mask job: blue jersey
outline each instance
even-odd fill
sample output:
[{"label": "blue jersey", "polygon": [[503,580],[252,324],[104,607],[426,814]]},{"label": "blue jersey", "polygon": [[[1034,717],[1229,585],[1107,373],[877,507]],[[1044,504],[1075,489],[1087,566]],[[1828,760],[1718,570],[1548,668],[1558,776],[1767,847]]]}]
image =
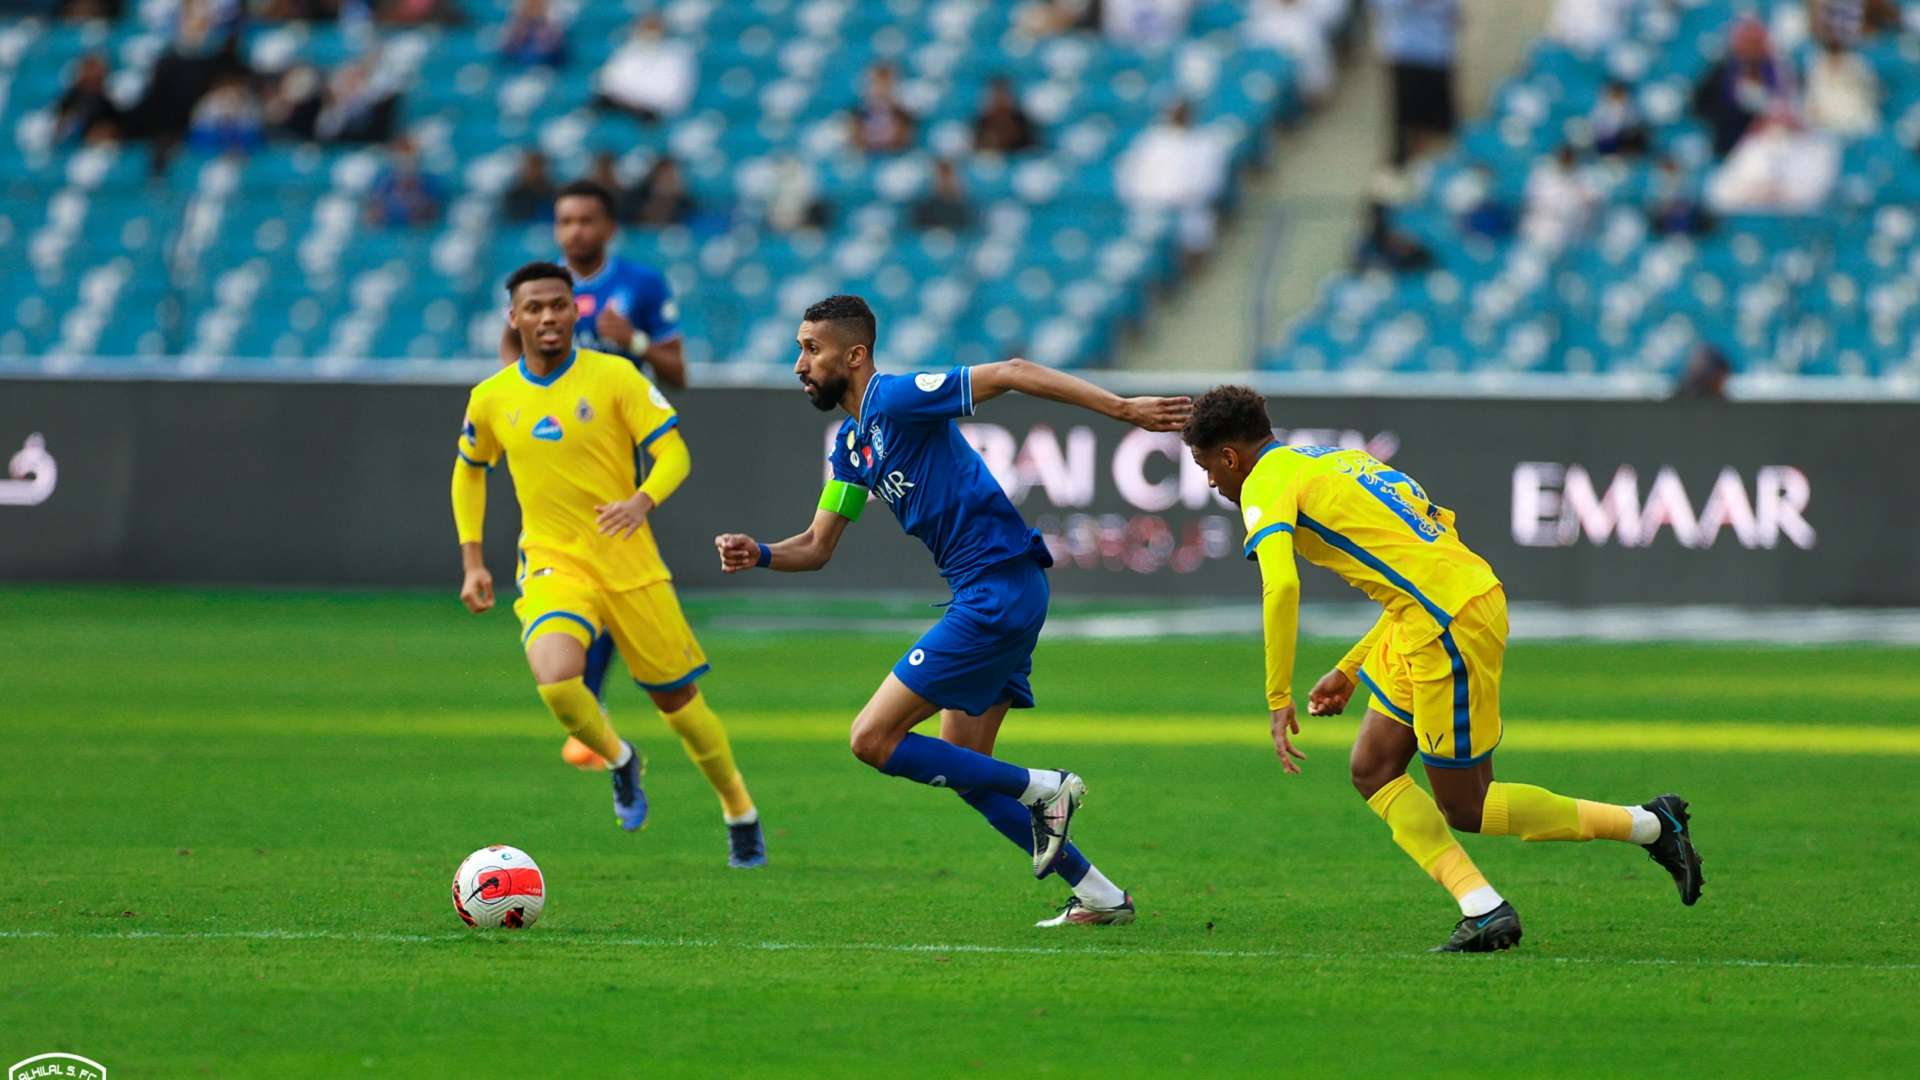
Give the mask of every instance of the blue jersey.
[{"label": "blue jersey", "polygon": [[576,281],[574,289],[579,317],[576,327],[575,344],[580,348],[628,355],[629,341],[604,341],[597,332],[596,319],[600,312],[609,307],[626,317],[636,329],[645,333],[654,344],[675,339],[679,334],[679,312],[669,282],[658,270],[636,261],[610,256],[595,274]]},{"label": "blue jersey", "polygon": [[948,372],[911,375],[875,374],[869,382],[858,420],[850,417],[841,425],[830,456],[834,478],[868,489],[885,500],[905,531],[927,545],[942,576],[957,589],[993,566],[1025,556],[1047,567],[1053,562],[1038,532],[1028,527],[976,451],[964,440],[952,420],[973,414],[970,369],[959,366]]}]

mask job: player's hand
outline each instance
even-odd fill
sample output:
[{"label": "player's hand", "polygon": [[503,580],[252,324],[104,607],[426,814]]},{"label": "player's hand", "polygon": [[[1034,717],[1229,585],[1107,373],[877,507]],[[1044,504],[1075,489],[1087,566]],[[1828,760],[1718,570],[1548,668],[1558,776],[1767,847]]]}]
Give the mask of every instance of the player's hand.
[{"label": "player's hand", "polygon": [[652,498],[643,492],[636,492],[633,496],[617,502],[596,506],[597,516],[596,525],[599,533],[622,539],[628,539],[644,525],[648,514],[653,507]]},{"label": "player's hand", "polygon": [[1309,691],[1308,698],[1310,715],[1321,716],[1337,715],[1343,712],[1356,688],[1354,681],[1343,671],[1336,668],[1321,678]]},{"label": "player's hand", "polygon": [[610,306],[602,307],[595,320],[595,329],[600,339],[615,346],[617,350],[624,352],[633,336],[635,328],[628,318]]},{"label": "player's hand", "polygon": [[723,572],[730,574],[754,568],[758,564],[759,552],[758,543],[750,536],[743,534],[721,534],[714,539],[720,558]]},{"label": "player's hand", "polygon": [[484,566],[466,570],[460,594],[460,598],[470,612],[477,614],[486,612],[494,606],[494,591],[491,573]]},{"label": "player's hand", "polygon": [[1169,432],[1181,430],[1192,413],[1192,398],[1184,396],[1176,397],[1138,397],[1125,399],[1123,417],[1127,422],[1149,431]]},{"label": "player's hand", "polygon": [[1290,705],[1271,712],[1272,733],[1276,754],[1279,758],[1285,772],[1289,774],[1299,774],[1301,770],[1297,762],[1306,760],[1306,755],[1292,744],[1290,734],[1297,735],[1300,729],[1295,714],[1295,708]]}]

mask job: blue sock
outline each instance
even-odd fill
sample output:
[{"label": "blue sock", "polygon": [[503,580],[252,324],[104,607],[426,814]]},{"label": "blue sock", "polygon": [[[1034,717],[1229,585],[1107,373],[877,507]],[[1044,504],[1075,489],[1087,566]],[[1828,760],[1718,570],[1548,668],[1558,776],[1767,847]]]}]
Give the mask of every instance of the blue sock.
[{"label": "blue sock", "polygon": [[[974,789],[962,789],[955,792],[986,819],[993,827],[1023,851],[1032,854],[1031,816],[1029,810],[1014,798],[993,792]],[[1078,885],[1090,868],[1090,862],[1069,842],[1054,869],[1069,885]]]},{"label": "blue sock", "polygon": [[1029,781],[1028,770],[946,742],[939,739],[908,732],[879,771],[888,775],[902,777],[923,784],[956,788],[979,788],[1016,798],[1025,792]]}]

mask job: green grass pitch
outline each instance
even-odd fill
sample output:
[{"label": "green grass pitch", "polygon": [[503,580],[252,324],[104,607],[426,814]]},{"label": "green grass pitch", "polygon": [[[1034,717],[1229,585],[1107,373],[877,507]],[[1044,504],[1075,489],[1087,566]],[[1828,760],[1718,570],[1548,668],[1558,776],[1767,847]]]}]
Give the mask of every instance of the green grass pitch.
[{"label": "green grass pitch", "polygon": [[[20,589],[0,590],[0,763],[7,893],[0,927],[0,1065],[53,1049],[88,1055],[119,1076],[1200,1074],[1544,1076],[1912,1075],[1920,985],[1920,908],[1912,897],[1920,830],[1920,651],[1518,644],[1508,655],[1501,775],[1591,797],[1638,801],[1672,788],[1693,801],[1708,883],[1700,906],[1682,909],[1664,875],[1633,848],[1468,838],[1468,849],[1526,919],[1521,948],[1500,956],[1427,956],[1453,923],[1451,901],[1401,855],[1346,781],[1344,745],[1353,719],[1307,720],[1307,773],[1284,778],[1267,743],[1255,640],[1045,644],[1036,661],[1041,709],[1008,721],[1002,756],[1082,771],[1092,791],[1075,837],[1140,903],[1137,925],[1100,931],[1031,929],[1066,895],[952,796],[866,771],[844,749],[845,723],[909,641],[904,635],[704,633],[715,667],[703,687],[725,720],[769,828],[770,868],[728,871],[716,803],[639,694],[622,682],[610,697],[616,723],[650,753],[654,820],[636,836],[614,828],[604,779],[569,770],[519,658],[511,616],[467,617],[451,596]],[[448,905],[449,875],[466,852],[493,841],[524,846],[546,870],[551,896],[541,924],[525,933],[466,931]],[[1303,686],[1344,646],[1315,640],[1301,650]]]}]

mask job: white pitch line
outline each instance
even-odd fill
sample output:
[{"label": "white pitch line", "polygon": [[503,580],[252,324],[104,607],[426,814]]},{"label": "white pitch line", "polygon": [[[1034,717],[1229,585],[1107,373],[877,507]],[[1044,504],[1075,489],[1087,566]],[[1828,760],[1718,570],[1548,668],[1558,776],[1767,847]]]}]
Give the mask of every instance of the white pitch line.
[{"label": "white pitch line", "polygon": [[[1113,949],[965,944],[739,941],[690,938],[591,936],[560,937],[556,943],[599,948],[718,949],[776,952],[862,952],[935,955],[944,954],[1129,958],[1269,959],[1315,962],[1391,960],[1404,961],[1428,955],[1424,953],[1320,953],[1279,950],[1117,948]],[[445,944],[475,939],[475,931],[421,934],[263,929],[227,931],[160,931],[132,930],[98,934],[0,930],[0,940],[125,941],[324,941],[367,944]],[[1731,968],[1776,968],[1788,970],[1886,972],[1920,971],[1920,962],[1865,963],[1723,958],[1632,958],[1536,956],[1511,953],[1512,962],[1566,965]]]}]

